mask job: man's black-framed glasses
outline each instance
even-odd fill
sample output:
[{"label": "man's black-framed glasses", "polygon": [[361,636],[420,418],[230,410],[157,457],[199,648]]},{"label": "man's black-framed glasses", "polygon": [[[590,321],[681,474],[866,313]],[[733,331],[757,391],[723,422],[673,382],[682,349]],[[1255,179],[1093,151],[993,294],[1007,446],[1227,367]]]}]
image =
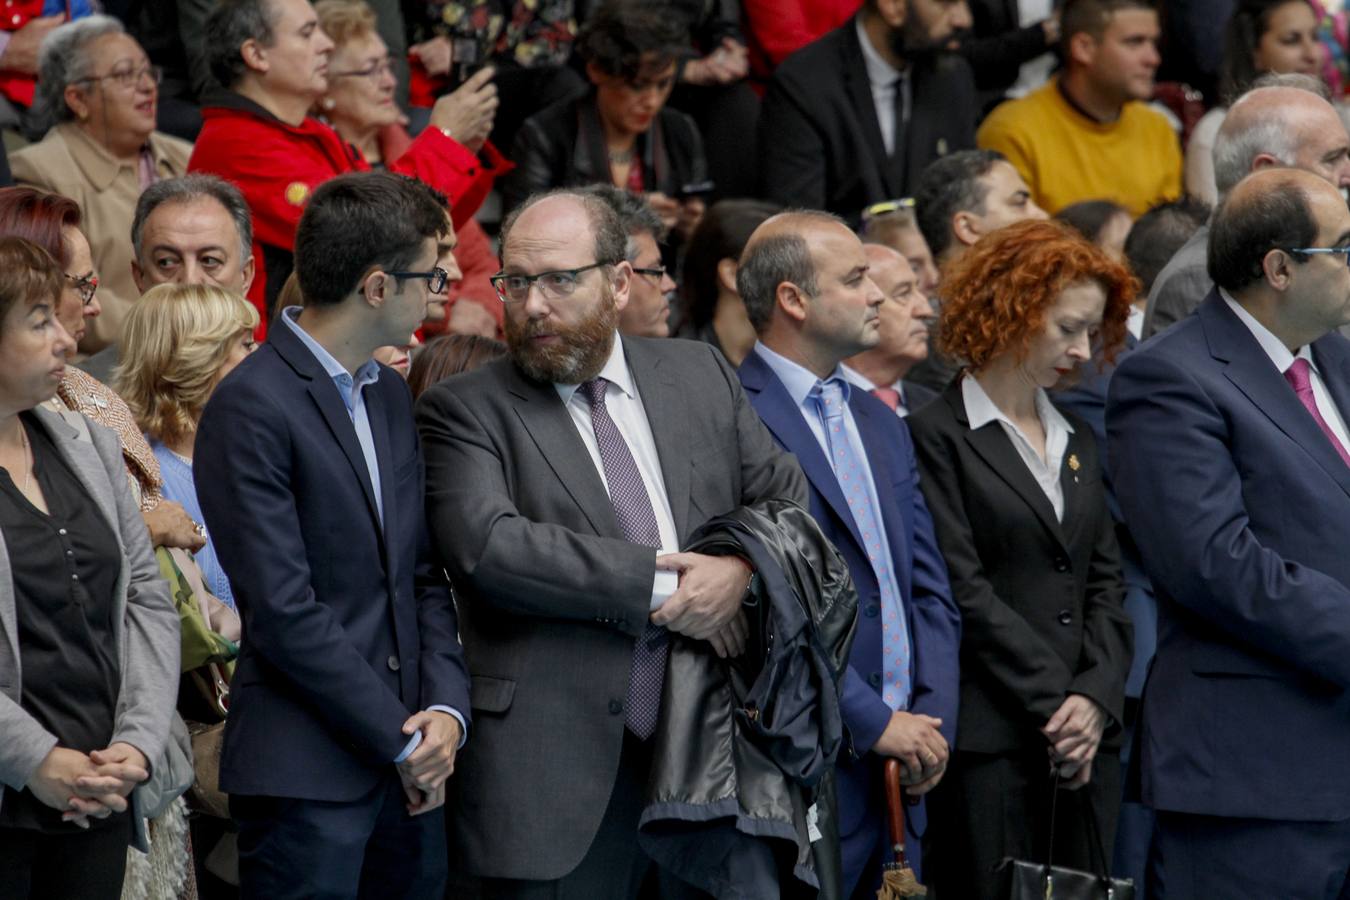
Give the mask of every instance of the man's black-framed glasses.
[{"label": "man's black-framed glasses", "polygon": [[531,275],[502,272],[490,277],[490,281],[504,303],[523,303],[528,297],[531,287],[537,284],[545,299],[556,301],[571,296],[576,289],[580,276],[587,271],[614,264],[610,262],[598,261],[588,265],[572,269],[554,270]]},{"label": "man's black-framed glasses", "polygon": [[1298,255],[1340,254],[1346,257],[1346,263],[1350,267],[1350,245],[1346,246],[1334,247],[1290,248],[1284,248],[1287,253]]},{"label": "man's black-framed glasses", "polygon": [[433,294],[439,294],[444,291],[448,283],[449,276],[448,271],[440,267],[436,267],[429,271],[421,272],[395,271],[384,273],[399,280],[416,278],[427,279],[429,292]]},{"label": "man's black-framed glasses", "polygon": [[93,300],[99,285],[99,278],[92,272],[81,276],[73,275],[69,273],[63,273],[64,277],[72,282],[81,299],[83,305],[88,306]]},{"label": "man's black-framed glasses", "polygon": [[658,283],[667,275],[667,268],[663,265],[655,267],[633,267],[634,273],[654,279]]}]

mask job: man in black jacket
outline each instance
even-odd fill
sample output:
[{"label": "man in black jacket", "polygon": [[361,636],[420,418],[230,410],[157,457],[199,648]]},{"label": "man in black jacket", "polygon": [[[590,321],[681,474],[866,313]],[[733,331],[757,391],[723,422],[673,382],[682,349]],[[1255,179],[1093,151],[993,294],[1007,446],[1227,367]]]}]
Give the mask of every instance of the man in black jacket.
[{"label": "man in black jacket", "polygon": [[951,151],[973,147],[977,105],[974,79],[967,61],[945,49],[972,22],[966,0],[868,0],[854,19],[788,58],[777,70],[764,101],[759,128],[761,194],[783,204],[827,209],[854,222],[867,204],[908,195],[920,172],[930,161]]}]

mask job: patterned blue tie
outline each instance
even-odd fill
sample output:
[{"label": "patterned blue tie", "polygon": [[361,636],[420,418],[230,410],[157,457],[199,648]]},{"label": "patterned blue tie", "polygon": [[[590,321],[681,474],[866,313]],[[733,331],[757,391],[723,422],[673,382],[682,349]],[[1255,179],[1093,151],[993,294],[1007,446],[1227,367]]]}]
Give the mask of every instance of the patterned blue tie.
[{"label": "patterned blue tie", "polygon": [[[660,548],[661,540],[653,506],[629,447],[606,409],[605,393],[608,382],[602,377],[581,384],[578,390],[590,402],[592,423],[614,512],[623,535],[629,542]],[[665,629],[648,621],[645,632],[635,645],[628,691],[627,727],[637,736],[645,740],[653,734],[658,720],[665,669],[669,646]]]},{"label": "patterned blue tie", "polygon": [[845,426],[844,410],[846,401],[845,386],[838,378],[816,384],[812,392],[825,428],[831,463],[839,485],[851,510],[879,585],[883,628],[883,699],[892,710],[906,709],[910,695],[910,646],[906,623],[896,591],[896,580],[888,569],[887,555],[881,541],[880,518],[868,492],[859,452],[855,449]]}]

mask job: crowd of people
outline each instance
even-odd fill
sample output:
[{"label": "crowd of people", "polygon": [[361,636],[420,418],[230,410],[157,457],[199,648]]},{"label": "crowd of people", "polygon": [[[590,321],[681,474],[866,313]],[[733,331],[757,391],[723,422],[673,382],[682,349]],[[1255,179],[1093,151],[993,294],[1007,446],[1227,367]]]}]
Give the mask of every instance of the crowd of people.
[{"label": "crowd of people", "polygon": [[1350,899],[1350,572],[1336,522],[1350,523],[1350,122],[1347,14],[1313,0],[699,0],[223,0],[15,2],[0,46],[0,727],[0,897],[24,900],[375,898],[873,898],[903,873],[940,900],[1017,898],[1018,867],[1110,897]]}]

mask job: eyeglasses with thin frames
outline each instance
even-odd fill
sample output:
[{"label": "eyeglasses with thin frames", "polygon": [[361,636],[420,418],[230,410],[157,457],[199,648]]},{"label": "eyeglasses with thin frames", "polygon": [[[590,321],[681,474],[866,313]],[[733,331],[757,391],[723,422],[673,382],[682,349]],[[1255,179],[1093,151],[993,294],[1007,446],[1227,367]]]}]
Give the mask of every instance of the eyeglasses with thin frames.
[{"label": "eyeglasses with thin frames", "polygon": [[1347,265],[1350,266],[1350,246],[1345,246],[1341,247],[1332,247],[1326,248],[1322,247],[1304,248],[1284,248],[1288,253],[1298,255],[1321,255],[1340,254],[1345,256]]},{"label": "eyeglasses with thin frames", "polygon": [[541,293],[548,300],[555,301],[564,299],[572,295],[576,289],[581,274],[614,263],[598,261],[588,265],[572,269],[546,271],[533,275],[499,273],[491,277],[490,281],[496,290],[503,303],[520,303],[527,300],[531,287],[537,283]]},{"label": "eyeglasses with thin frames", "polygon": [[439,294],[444,291],[448,283],[449,273],[441,267],[436,267],[431,270],[423,272],[397,271],[386,272],[385,274],[398,280],[411,279],[425,279],[428,283],[428,289],[431,294]]},{"label": "eyeglasses with thin frames", "polygon": [[82,276],[78,276],[63,272],[65,278],[73,283],[81,299],[83,305],[88,306],[93,300],[99,285],[99,278],[91,272]]},{"label": "eyeglasses with thin frames", "polygon": [[118,68],[104,75],[89,76],[78,81],[84,82],[112,80],[120,88],[126,90],[134,89],[148,76],[153,85],[158,85],[162,82],[163,70],[159,65],[148,65],[140,68]]},{"label": "eyeglasses with thin frames", "polygon": [[339,72],[328,72],[328,78],[362,77],[373,80],[378,80],[382,77],[393,72],[393,64],[392,57],[387,56],[382,60],[372,63],[361,69]]}]

